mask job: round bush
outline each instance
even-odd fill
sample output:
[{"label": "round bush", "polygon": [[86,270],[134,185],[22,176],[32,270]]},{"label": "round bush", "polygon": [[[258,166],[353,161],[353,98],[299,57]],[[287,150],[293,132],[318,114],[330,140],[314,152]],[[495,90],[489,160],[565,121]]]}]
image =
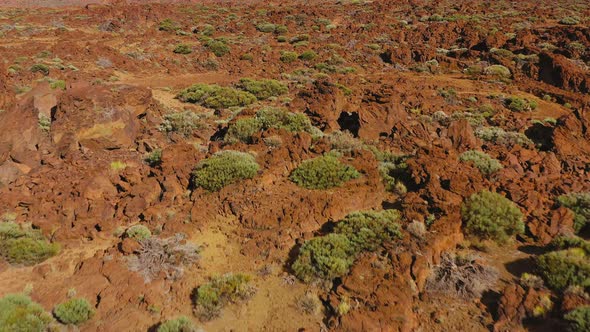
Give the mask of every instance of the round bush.
[{"label": "round bush", "polygon": [[491,157],[487,154],[483,152],[475,150],[470,150],[465,152],[460,155],[459,160],[465,162],[472,162],[474,166],[478,168],[483,175],[489,175],[503,168],[502,164],[498,160]]},{"label": "round bush", "polygon": [[334,233],[346,235],[350,242],[356,252],[374,250],[385,242],[393,240],[397,238],[401,238],[401,231],[398,222],[400,215],[397,210],[385,210],[383,211],[365,211],[353,212],[347,215],[343,220],[338,222],[335,227]]},{"label": "round bush", "polygon": [[52,317],[44,310],[42,306],[37,303],[32,301],[28,296],[20,294],[9,294],[0,299],[0,331],[6,332],[13,331],[29,332],[46,331],[48,327],[53,321]]},{"label": "round bush", "polygon": [[565,320],[569,322],[569,331],[574,332],[585,332],[590,331],[590,306],[581,306],[567,313],[564,317]]},{"label": "round bush", "polygon": [[570,286],[575,285],[585,287],[590,287],[590,262],[584,249],[580,248],[570,248],[570,249],[554,251],[542,255],[537,258],[537,264],[540,274],[551,288],[559,290],[563,290]]},{"label": "round bush", "polygon": [[200,187],[212,192],[217,191],[226,186],[243,179],[253,178],[258,172],[259,166],[252,155],[246,153],[235,151],[227,150],[218,153],[198,163],[193,173],[193,183],[196,187]]},{"label": "round bush", "polygon": [[126,230],[126,234],[128,237],[136,240],[139,241],[147,239],[151,237],[151,232],[146,226],[142,225],[136,225],[132,226]]},{"label": "round bush", "polygon": [[514,235],[524,233],[523,214],[515,204],[511,201],[497,193],[491,192],[485,190],[473,195],[465,201],[462,207],[462,217],[465,223],[465,228],[468,233],[483,239],[491,239],[498,242],[504,242]]},{"label": "round bush", "polygon": [[299,255],[292,266],[295,275],[303,281],[308,282],[318,279],[329,280],[345,275],[349,270],[354,261],[355,255],[355,250],[347,236],[342,234],[328,234],[328,235],[311,239],[305,242],[300,249]]},{"label": "round bush", "polygon": [[339,186],[349,180],[358,178],[360,174],[354,167],[347,165],[341,163],[338,158],[332,155],[323,155],[325,156],[315,158],[302,162],[301,165],[292,172],[290,178],[293,182],[302,187],[309,189],[327,189]]},{"label": "round bush", "polygon": [[169,320],[163,323],[158,327],[157,332],[196,332],[197,330],[192,321],[188,317],[182,316],[177,318]]},{"label": "round bush", "polygon": [[57,305],[54,309],[54,314],[59,321],[65,324],[71,324],[78,325],[85,322],[91,318],[94,314],[94,310],[90,304],[86,299],[80,298],[74,298],[76,299],[71,299],[63,303]]}]

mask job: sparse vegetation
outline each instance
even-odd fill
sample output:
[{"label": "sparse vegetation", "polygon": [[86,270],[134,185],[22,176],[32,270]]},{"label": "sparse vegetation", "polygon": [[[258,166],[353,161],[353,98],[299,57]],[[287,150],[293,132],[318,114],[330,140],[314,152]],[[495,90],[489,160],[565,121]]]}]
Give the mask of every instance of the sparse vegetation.
[{"label": "sparse vegetation", "polygon": [[301,113],[294,113],[286,111],[285,109],[269,107],[259,110],[254,118],[244,118],[238,120],[229,126],[228,131],[224,139],[227,143],[234,143],[240,141],[247,143],[251,143],[251,139],[253,135],[260,131],[272,128],[278,128],[287,130],[293,132],[312,132],[313,128],[307,116]]},{"label": "sparse vegetation", "polygon": [[160,126],[160,130],[169,133],[175,132],[185,137],[191,137],[195,130],[203,129],[205,126],[203,119],[203,115],[198,114],[192,111],[184,111],[182,112],[170,113],[165,115],[164,120]]},{"label": "sparse vegetation", "polygon": [[499,127],[480,127],[475,130],[475,135],[485,141],[487,141],[510,147],[518,144],[524,147],[530,147],[535,145],[526,135],[517,132],[507,131]]},{"label": "sparse vegetation", "polygon": [[372,251],[378,248],[385,242],[391,241],[402,237],[400,227],[397,222],[400,218],[400,213],[396,210],[385,210],[381,211],[368,211],[354,212],[349,214],[341,221],[337,223],[334,229],[334,233],[345,235],[349,240],[354,252],[368,251]]},{"label": "sparse vegetation", "polygon": [[291,63],[298,59],[298,55],[299,56],[296,52],[288,51],[283,51],[281,54],[280,59],[282,62],[287,63]]},{"label": "sparse vegetation", "polygon": [[0,256],[11,264],[26,265],[34,265],[43,261],[55,255],[59,252],[59,245],[56,243],[50,243],[43,235],[41,231],[33,229],[28,226],[19,225],[13,222],[0,222]]},{"label": "sparse vegetation", "polygon": [[162,160],[161,161],[162,155],[162,150],[160,149],[154,149],[149,153],[145,156],[144,161],[150,165],[150,166],[155,167],[161,164]]},{"label": "sparse vegetation", "polygon": [[8,294],[0,299],[0,331],[5,332],[15,331],[24,332],[31,332],[46,331],[49,327],[53,320],[50,314],[46,312],[42,306],[37,303],[32,301],[27,295],[21,294]]},{"label": "sparse vegetation", "polygon": [[193,322],[187,317],[182,316],[177,318],[168,320],[160,325],[157,330],[157,332],[196,332],[198,331]]},{"label": "sparse vegetation", "polygon": [[171,19],[169,18],[167,18],[160,22],[158,29],[158,30],[162,31],[173,32],[171,31],[176,31],[180,29],[180,25]]},{"label": "sparse vegetation", "polygon": [[54,309],[54,314],[59,321],[65,324],[69,324],[78,325],[83,323],[90,319],[94,315],[94,311],[90,303],[86,299],[82,298],[75,298],[67,301],[63,303],[58,304]]},{"label": "sparse vegetation", "polygon": [[223,307],[227,304],[246,300],[252,296],[255,292],[255,288],[250,285],[251,277],[248,275],[239,273],[235,274],[229,273],[219,277],[215,277],[209,282],[201,286],[197,290],[196,295],[194,300],[196,305],[196,311],[200,319],[205,320],[209,320],[219,315]]},{"label": "sparse vegetation", "polygon": [[184,44],[179,44],[174,48],[173,52],[177,54],[188,54],[192,53],[192,48],[190,45]]},{"label": "sparse vegetation", "polygon": [[518,112],[525,112],[535,110],[537,106],[536,102],[524,98],[516,97],[512,96],[505,99],[505,104],[511,111]]},{"label": "sparse vegetation", "polygon": [[38,72],[44,75],[45,76],[49,75],[49,71],[50,71],[48,66],[44,64],[34,64],[30,69],[31,72],[36,73]]},{"label": "sparse vegetation", "polygon": [[297,277],[306,282],[321,280],[329,281],[347,274],[358,254],[364,251],[374,251],[385,243],[401,238],[401,232],[398,222],[399,212],[395,210],[387,210],[383,211],[366,211],[354,212],[348,215],[341,221],[337,223],[333,233],[306,241],[299,250],[299,254],[291,267]]},{"label": "sparse vegetation", "polygon": [[241,89],[248,92],[252,94],[259,100],[263,100],[267,99],[271,97],[278,96],[282,95],[288,92],[287,86],[278,81],[268,79],[256,80],[248,78],[242,78],[239,85]]},{"label": "sparse vegetation", "polygon": [[221,39],[209,39],[209,40],[205,42],[205,47],[207,47],[215,56],[220,57],[224,56],[230,52],[230,48],[227,44],[225,40]]},{"label": "sparse vegetation", "polygon": [[227,150],[218,153],[198,163],[193,173],[193,183],[196,187],[200,187],[212,192],[217,191],[228,185],[239,181],[239,180],[252,178],[257,174],[259,167],[252,155],[246,153],[235,151]]},{"label": "sparse vegetation", "polygon": [[489,175],[503,168],[502,164],[498,160],[491,157],[487,154],[483,152],[475,150],[470,150],[463,153],[459,156],[459,160],[466,162],[470,162],[476,167],[485,175]]},{"label": "sparse vegetation", "polygon": [[471,195],[464,203],[461,210],[466,232],[482,239],[490,239],[499,242],[505,242],[514,235],[524,233],[524,225],[522,212],[513,202],[499,194],[485,190],[478,193]]},{"label": "sparse vegetation", "polygon": [[194,103],[217,110],[235,106],[246,106],[255,102],[257,99],[253,94],[228,87],[223,87],[216,85],[196,84],[183,90],[177,95],[177,98],[184,102]]},{"label": "sparse vegetation", "polygon": [[340,186],[347,181],[360,177],[360,174],[354,167],[341,163],[336,156],[328,154],[323,156],[307,160],[301,163],[290,175],[290,180],[302,187],[309,189],[327,189]]},{"label": "sparse vegetation", "polygon": [[566,25],[576,25],[580,23],[579,19],[572,17],[565,17],[559,20],[560,25],[561,24]]},{"label": "sparse vegetation", "polygon": [[579,233],[588,223],[590,220],[590,193],[585,192],[583,193],[573,193],[562,195],[557,198],[557,201],[560,205],[570,209],[574,212],[574,230]]}]

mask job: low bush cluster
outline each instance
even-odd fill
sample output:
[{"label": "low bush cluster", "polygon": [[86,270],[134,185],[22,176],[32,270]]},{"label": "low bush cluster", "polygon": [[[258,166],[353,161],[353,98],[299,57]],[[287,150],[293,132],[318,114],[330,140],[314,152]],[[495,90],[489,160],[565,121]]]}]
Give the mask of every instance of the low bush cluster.
[{"label": "low bush cluster", "polygon": [[94,311],[90,303],[86,299],[80,298],[75,298],[59,304],[54,308],[54,314],[59,321],[65,324],[69,324],[78,325],[83,323],[90,319],[94,315]]},{"label": "low bush cluster", "polygon": [[249,179],[254,177],[259,170],[259,166],[256,162],[254,157],[250,154],[236,151],[227,150],[219,152],[208,158],[199,162],[192,174],[193,183],[196,187],[200,187],[211,192],[219,190],[228,185],[243,179]]},{"label": "low bush cluster", "polygon": [[224,56],[230,52],[230,48],[227,44],[227,42],[223,39],[209,39],[204,43],[205,47],[211,51],[215,56],[220,57]]},{"label": "low bush cluster", "polygon": [[327,189],[340,186],[347,181],[360,177],[360,173],[353,167],[342,163],[336,156],[327,153],[326,155],[304,161],[291,173],[290,180],[300,186],[309,189]]},{"label": "low bush cluster", "polygon": [[465,162],[470,162],[481,171],[481,173],[485,175],[489,175],[503,168],[502,164],[498,160],[491,157],[487,154],[483,152],[475,150],[470,150],[463,153],[459,156],[459,160]]},{"label": "low bush cluster", "polygon": [[178,44],[173,51],[174,53],[179,54],[188,54],[192,53],[192,48],[190,45],[182,44]]},{"label": "low bush cluster", "polygon": [[239,273],[235,274],[229,273],[222,276],[213,278],[211,281],[199,287],[196,292],[194,300],[196,307],[196,311],[201,320],[209,320],[219,315],[222,309],[226,304],[246,300],[252,296],[255,292],[255,288],[250,285],[251,276]]},{"label": "low bush cluster", "polygon": [[525,135],[521,133],[509,131],[508,132],[503,129],[499,127],[480,127],[475,130],[475,135],[483,140],[510,147],[518,144],[524,147],[529,147],[534,146],[534,143]]},{"label": "low bush cluster", "polygon": [[386,191],[394,192],[401,195],[407,193],[407,186],[402,179],[407,178],[408,166],[406,162],[409,156],[392,154],[393,153],[384,152],[373,149],[371,150],[379,162],[379,169]]},{"label": "low bush cluster", "polygon": [[577,238],[567,239],[561,238],[551,243],[553,247],[558,246],[559,250],[552,251],[544,254],[537,257],[536,261],[539,274],[545,281],[548,286],[557,290],[564,290],[571,286],[590,287],[590,260],[588,257],[589,252],[587,251],[590,246],[587,241]]},{"label": "low bush cluster", "polygon": [[505,99],[504,103],[509,110],[516,112],[523,112],[532,111],[536,109],[538,104],[534,101],[519,97],[512,96]]},{"label": "low bush cluster", "polygon": [[160,126],[160,130],[168,133],[175,132],[185,137],[191,137],[194,131],[204,128],[205,126],[203,119],[203,116],[196,113],[192,111],[182,111],[184,112],[169,113],[164,116],[164,120]]},{"label": "low bush cluster", "polygon": [[511,73],[509,69],[507,67],[500,65],[490,65],[492,66],[484,67],[483,71],[485,75],[492,76],[501,79],[508,79],[511,77]]},{"label": "low bush cluster", "polygon": [[253,103],[258,99],[254,95],[246,91],[243,91],[229,87],[222,87],[218,85],[199,84],[195,84],[181,91],[177,96],[178,99],[184,102],[194,103],[217,110],[237,106],[246,106]]},{"label": "low bush cluster", "polygon": [[243,90],[248,92],[252,94],[259,100],[265,100],[271,97],[274,97],[282,95],[288,92],[288,87],[282,83],[276,80],[268,79],[256,80],[248,78],[242,78],[239,83],[239,87]]},{"label": "low bush cluster", "polygon": [[50,314],[46,312],[42,306],[31,300],[28,296],[21,294],[8,294],[0,299],[0,331],[5,332],[15,331],[24,332],[29,332],[46,331],[52,322],[54,321]]},{"label": "low bush cluster", "polygon": [[33,265],[41,262],[53,256],[59,252],[59,245],[56,243],[50,243],[43,235],[41,231],[37,230],[11,222],[0,222],[0,257],[2,257],[12,264],[25,265]]},{"label": "low bush cluster", "polygon": [[398,239],[402,236],[398,221],[400,216],[397,210],[386,210],[384,211],[369,211],[355,212],[348,215],[341,221],[337,223],[333,233],[308,240],[302,246],[296,259],[292,265],[292,269],[297,277],[306,282],[318,280],[330,281],[335,278],[344,276],[349,270],[358,255],[365,251],[374,251],[385,243]]},{"label": "low bush cluster", "polygon": [[304,113],[292,113],[280,108],[275,108],[271,107],[259,110],[254,118],[243,118],[238,120],[229,126],[228,131],[224,139],[227,143],[234,143],[240,141],[247,143],[251,143],[251,139],[253,135],[260,131],[272,128],[278,128],[287,130],[293,132],[305,132],[312,133],[313,129],[310,121]]},{"label": "low bush cluster", "polygon": [[590,221],[590,192],[584,192],[582,193],[571,193],[559,196],[557,200],[560,205],[570,209],[574,212],[574,230],[579,233]]},{"label": "low bush cluster", "polygon": [[177,318],[168,320],[160,325],[157,330],[157,332],[197,332],[198,330],[191,320],[188,317],[182,316]]},{"label": "low bush cluster", "polygon": [[523,215],[519,208],[510,200],[497,193],[485,190],[472,195],[464,202],[461,212],[465,227],[466,232],[481,239],[490,239],[501,243],[506,241],[514,235],[520,234],[524,233]]}]

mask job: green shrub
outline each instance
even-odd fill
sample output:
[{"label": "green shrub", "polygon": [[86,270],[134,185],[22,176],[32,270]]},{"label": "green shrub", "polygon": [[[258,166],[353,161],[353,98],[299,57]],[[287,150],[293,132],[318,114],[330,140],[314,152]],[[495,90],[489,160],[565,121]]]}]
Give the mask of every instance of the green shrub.
[{"label": "green shrub", "polygon": [[0,256],[12,264],[33,265],[41,262],[55,255],[59,252],[59,244],[48,242],[39,230],[34,230],[29,228],[25,228],[12,222],[2,222],[0,225]]},{"label": "green shrub", "polygon": [[240,119],[229,126],[228,131],[224,139],[227,143],[234,143],[240,141],[250,144],[253,135],[262,130],[266,130],[272,128],[278,128],[285,129],[292,132],[312,132],[312,126],[307,116],[301,113],[292,113],[280,108],[265,108],[258,111],[255,117],[251,118],[246,118]]},{"label": "green shrub", "polygon": [[462,217],[465,223],[465,228],[468,233],[483,239],[491,239],[498,242],[504,242],[514,235],[524,233],[523,215],[519,208],[511,201],[499,194],[485,190],[472,195],[465,201],[462,207]]},{"label": "green shrub", "polygon": [[392,241],[402,236],[399,224],[397,222],[400,218],[400,213],[396,210],[385,210],[381,211],[368,211],[354,212],[349,214],[341,221],[335,225],[334,233],[345,235],[349,240],[354,252],[369,251],[375,250],[385,242]]},{"label": "green shrub", "polygon": [[196,187],[200,187],[212,192],[217,191],[226,186],[240,180],[253,178],[257,174],[259,167],[253,156],[242,152],[228,150],[219,152],[208,158],[199,162],[193,172],[193,182]]},{"label": "green shrub", "polygon": [[590,192],[586,192],[582,193],[572,193],[559,196],[557,200],[560,205],[570,209],[574,212],[574,229],[577,233],[582,230],[590,220]]},{"label": "green shrub", "polygon": [[177,318],[169,320],[163,323],[158,327],[157,332],[197,332],[197,329],[191,320],[188,317],[182,316]]},{"label": "green shrub", "polygon": [[259,132],[263,128],[259,120],[255,118],[243,118],[238,120],[229,126],[228,130],[223,140],[228,143],[235,143],[240,141],[248,144],[252,143],[252,136]]},{"label": "green shrub", "polygon": [[407,187],[401,179],[407,177],[408,167],[407,162],[408,156],[402,155],[397,155],[380,151],[374,148],[371,149],[377,160],[380,160],[379,169],[386,191],[394,192],[401,195],[407,193]]},{"label": "green shrub", "polygon": [[178,44],[173,51],[174,53],[179,54],[188,54],[192,53],[192,48],[190,45],[182,44]]},{"label": "green shrub", "polygon": [[162,31],[166,31],[169,32],[178,30],[180,27],[178,23],[169,18],[167,18],[160,22],[158,29],[158,30]]},{"label": "green shrub", "polygon": [[330,280],[345,275],[353,264],[356,252],[347,236],[343,234],[328,234],[328,235],[311,239],[305,242],[300,249],[299,254],[297,258],[292,265],[292,269],[297,277],[306,282],[310,282],[317,279]]},{"label": "green shrub", "polygon": [[30,71],[34,73],[38,72],[41,73],[45,76],[47,76],[49,73],[49,68],[47,65],[43,64],[34,64],[30,69]]},{"label": "green shrub", "polygon": [[222,57],[230,52],[230,48],[224,40],[220,39],[210,39],[205,43],[205,47],[206,47],[213,53],[218,57]]},{"label": "green shrub", "polygon": [[252,104],[257,100],[255,96],[248,92],[226,87],[222,87],[217,85],[199,84],[195,84],[181,91],[177,96],[183,102],[195,103],[203,106],[217,110],[237,106],[246,106]]},{"label": "green shrub", "polygon": [[162,157],[162,150],[160,149],[155,149],[145,156],[144,161],[147,162],[150,166],[154,167],[160,165],[162,161],[161,159]]},{"label": "green shrub", "polygon": [[126,230],[126,233],[127,237],[134,239],[138,241],[144,240],[150,238],[152,235],[151,231],[145,226],[143,225],[133,225]]},{"label": "green shrub", "polygon": [[296,52],[288,51],[284,51],[281,53],[280,60],[285,63],[289,63],[293,62],[298,59],[298,55]]},{"label": "green shrub", "polygon": [[160,126],[160,130],[168,133],[172,132],[176,132],[185,137],[190,137],[195,130],[199,130],[205,127],[202,116],[192,111],[186,111],[182,112],[172,113],[164,115],[164,120]]},{"label": "green shrub", "polygon": [[302,187],[309,189],[327,189],[340,186],[347,181],[358,178],[360,174],[354,167],[341,163],[338,158],[332,155],[326,155],[308,160],[301,163],[290,175],[290,180]]},{"label": "green shrub", "polygon": [[569,322],[569,332],[585,332],[590,331],[590,306],[586,305],[577,308],[571,311],[564,315],[564,319]]},{"label": "green shrub", "polygon": [[579,248],[584,250],[588,254],[590,254],[590,241],[585,240],[582,238],[575,236],[556,236],[550,243],[550,247],[556,250],[574,248]]},{"label": "green shrub", "polygon": [[66,88],[66,82],[63,80],[49,80],[49,84],[51,89],[58,89],[65,90]]},{"label": "green shrub", "polygon": [[270,23],[261,23],[257,25],[256,28],[258,31],[266,33],[271,33],[276,31],[277,25]]},{"label": "green shrub", "polygon": [[318,56],[317,53],[312,50],[309,50],[305,51],[299,55],[299,59],[306,61],[310,61],[315,59]]},{"label": "green shrub", "polygon": [[287,42],[287,37],[285,36],[278,36],[277,38],[277,42],[282,43]]},{"label": "green shrub", "polygon": [[474,166],[478,168],[484,175],[488,175],[493,173],[503,168],[502,164],[498,160],[491,157],[487,154],[483,152],[474,150],[470,150],[463,153],[459,156],[459,160],[465,162],[472,162]]},{"label": "green shrub", "polygon": [[280,82],[275,80],[265,79],[260,80],[256,80],[247,78],[240,79],[239,87],[244,90],[254,95],[258,100],[264,100],[274,96],[279,96],[284,94],[288,92],[288,87]]},{"label": "green shrub", "polygon": [[308,34],[299,34],[301,35],[294,36],[289,42],[292,44],[294,44],[302,42],[309,41],[310,37]]},{"label": "green shrub", "polygon": [[75,298],[59,304],[54,308],[54,314],[59,321],[65,324],[69,324],[78,325],[87,321],[94,315],[94,311],[90,303],[86,299],[80,298]]},{"label": "green shrub", "polygon": [[563,290],[570,286],[575,286],[590,287],[590,263],[585,250],[581,248],[570,248],[568,249],[555,251],[544,254],[537,257],[537,265],[541,275],[549,287],[559,290]]},{"label": "green shrub", "polygon": [[277,25],[274,32],[277,34],[284,34],[288,32],[288,30],[287,26],[283,25]]},{"label": "green shrub", "polygon": [[50,314],[46,312],[42,306],[37,303],[32,301],[28,296],[21,294],[9,294],[0,299],[0,331],[5,332],[10,332],[14,331],[23,332],[33,332],[46,331],[53,320]]},{"label": "green shrub", "polygon": [[511,96],[511,97],[506,98],[505,103],[505,104],[511,111],[518,112],[522,112],[531,111],[535,109],[536,109],[537,105],[534,101],[530,101],[530,100],[518,97]]},{"label": "green shrub", "polygon": [[485,68],[484,69],[484,74],[489,75],[487,76],[492,76],[503,79],[507,79],[511,77],[511,73],[509,69],[507,67],[500,65],[492,65]]},{"label": "green shrub", "polygon": [[559,23],[565,25],[576,25],[580,23],[579,19],[572,17],[565,17],[561,19],[560,19]]},{"label": "green shrub", "polygon": [[517,144],[525,147],[529,147],[535,144],[525,135],[521,133],[515,132],[510,131],[508,132],[503,129],[499,127],[480,127],[475,130],[475,135],[485,141],[489,141],[495,143],[506,146],[512,146]]},{"label": "green shrub", "polygon": [[309,119],[304,113],[295,113],[287,111],[285,109],[269,107],[260,110],[256,113],[256,117],[260,122],[263,129],[277,128],[287,130],[291,132],[305,132],[312,133],[313,128]]},{"label": "green shrub", "polygon": [[201,286],[197,289],[195,301],[199,317],[203,320],[208,320],[219,315],[222,308],[229,303],[234,303],[241,300],[246,300],[254,294],[255,290],[250,284],[251,276],[239,273],[235,274],[229,273],[222,276],[213,278],[211,281]]}]

